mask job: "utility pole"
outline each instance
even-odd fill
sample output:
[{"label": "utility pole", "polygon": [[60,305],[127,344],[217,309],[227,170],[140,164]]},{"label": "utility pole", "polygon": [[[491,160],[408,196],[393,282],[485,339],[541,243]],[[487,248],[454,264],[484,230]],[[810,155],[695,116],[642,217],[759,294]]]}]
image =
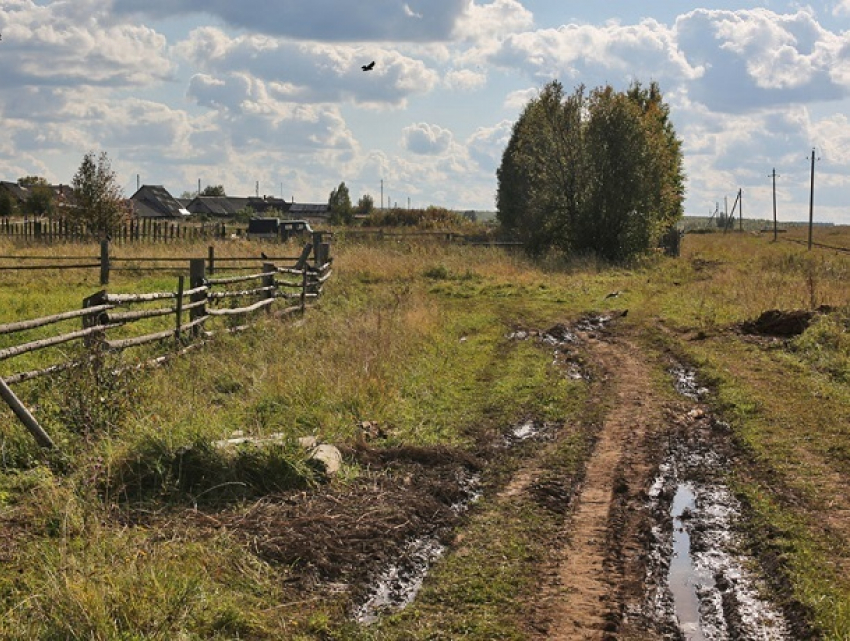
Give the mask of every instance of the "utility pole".
[{"label": "utility pole", "polygon": [[813,146],[811,156],[811,170],[810,193],[809,221],[808,242],[808,250],[812,250],[813,239],[813,218],[814,196],[814,177],[816,154],[816,150]]},{"label": "utility pole", "polygon": [[776,188],[776,180],[777,176],[775,168],[773,168],[772,174],[768,177],[772,177],[772,190],[773,202],[774,242],[776,242],[778,233],[777,226],[777,211]]},{"label": "utility pole", "polygon": [[382,178],[380,182],[381,198],[381,208],[383,211],[384,207],[383,190],[383,180]]},{"label": "utility pole", "polygon": [[739,231],[743,233],[743,205],[742,188],[739,188],[738,196],[739,216]]}]

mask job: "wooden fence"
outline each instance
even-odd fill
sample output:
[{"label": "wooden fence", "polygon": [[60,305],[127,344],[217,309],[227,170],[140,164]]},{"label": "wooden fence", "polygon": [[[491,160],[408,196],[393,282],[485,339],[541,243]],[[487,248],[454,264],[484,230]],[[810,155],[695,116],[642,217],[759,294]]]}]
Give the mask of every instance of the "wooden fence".
[{"label": "wooden fence", "polygon": [[[168,242],[210,240],[220,238],[226,238],[235,233],[243,233],[245,224],[218,222],[181,222],[146,219],[134,219],[123,224],[110,235],[113,242],[123,243],[138,242]],[[88,242],[100,240],[101,235],[80,224],[70,222],[63,218],[52,219],[16,220],[9,218],[0,218],[0,235],[15,239],[36,242]]]},{"label": "wooden fence", "polygon": [[[55,255],[47,256],[29,255],[0,255],[0,271],[61,270],[99,270],[101,286],[109,284],[110,273],[123,270],[142,271],[154,271],[163,270],[174,271],[175,267],[190,261],[190,257],[173,256],[150,258],[145,257],[123,258],[114,254],[112,242],[105,240],[100,242],[100,251],[98,256],[69,256]],[[256,261],[256,257],[215,257],[215,247],[209,245],[207,259],[207,272],[212,275],[223,263],[229,263],[228,269],[233,270],[253,269],[256,267],[242,267],[233,264]],[[323,232],[313,232],[312,237],[312,245],[319,253],[325,245]]]},{"label": "wooden fence", "polygon": [[[0,394],[42,447],[53,448],[53,442],[8,386],[78,367],[104,351],[117,352],[136,348],[139,362],[157,364],[196,347],[217,334],[245,330],[259,311],[281,317],[303,312],[321,295],[324,284],[331,275],[331,260],[327,243],[315,249],[313,265],[308,264],[314,246],[308,243],[295,263],[286,267],[264,262],[257,273],[210,278],[206,259],[189,259],[188,284],[184,275],[179,276],[175,291],[111,294],[103,290],[83,300],[82,308],[48,316],[0,325],[0,337],[5,345],[0,350],[0,362],[28,358],[33,368],[9,373],[0,378]],[[50,363],[48,354],[70,343],[81,346],[79,357]],[[46,329],[69,323],[78,322],[82,326],[45,336]],[[24,336],[21,342],[10,341],[9,336]]]}]

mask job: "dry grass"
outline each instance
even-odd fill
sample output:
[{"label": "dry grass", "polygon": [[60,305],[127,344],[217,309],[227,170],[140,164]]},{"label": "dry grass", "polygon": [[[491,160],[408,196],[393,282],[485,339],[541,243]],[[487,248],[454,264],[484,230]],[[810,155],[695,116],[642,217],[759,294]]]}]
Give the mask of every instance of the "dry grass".
[{"label": "dry grass", "polygon": [[[501,250],[447,246],[435,243],[365,246],[344,242],[334,247],[334,275],[321,302],[303,321],[282,323],[267,318],[246,334],[228,337],[165,368],[120,382],[106,400],[71,379],[21,389],[63,448],[63,456],[45,458],[7,412],[1,415],[0,517],[6,536],[0,554],[7,569],[0,582],[0,638],[140,639],[145,638],[370,638],[371,633],[342,622],[344,597],[303,598],[286,591],[285,569],[261,561],[225,533],[199,544],[196,532],[141,526],[129,517],[206,500],[253,501],[275,483],[302,491],[319,482],[296,447],[282,447],[268,459],[222,458],[208,444],[237,430],[260,437],[282,432],[288,442],[308,433],[339,444],[356,444],[358,420],[375,421],[387,430],[387,445],[473,447],[477,439],[530,415],[556,421],[578,417],[583,400],[581,385],[553,374],[549,350],[505,339],[514,328],[544,329],[589,313],[628,308],[630,328],[695,362],[716,391],[716,412],[731,422],[748,460],[736,480],[752,506],[754,522],[773,535],[764,543],[778,548],[796,598],[810,606],[826,638],[839,639],[850,631],[847,534],[839,519],[849,475],[847,449],[847,297],[848,255],[754,235],[688,235],[680,260],[653,258],[631,269],[603,265],[592,259],[534,261]],[[477,638],[521,638],[521,613],[511,608],[507,598],[533,590],[533,562],[552,523],[484,510],[463,534],[476,552],[468,559],[452,557],[420,605],[386,624],[386,638],[426,638],[444,622]],[[1,322],[72,309],[99,287],[96,272],[10,273],[0,288]],[[793,342],[754,340],[739,335],[738,325],[768,309],[810,309],[821,304],[840,308]],[[104,428],[76,431],[60,409],[74,393],[114,411]],[[206,256],[207,245],[117,246],[119,256]],[[116,272],[110,291],[170,288],[175,276]],[[187,448],[196,448],[208,477],[177,478],[173,464]],[[94,246],[16,247],[0,243],[0,252],[96,255]],[[259,246],[238,241],[216,243],[216,256],[258,256]],[[578,467],[585,442],[577,435],[561,458]],[[348,464],[337,484],[368,478],[369,468]],[[850,238],[845,230],[818,230],[818,241],[837,245]],[[298,254],[294,244],[280,253]]]}]

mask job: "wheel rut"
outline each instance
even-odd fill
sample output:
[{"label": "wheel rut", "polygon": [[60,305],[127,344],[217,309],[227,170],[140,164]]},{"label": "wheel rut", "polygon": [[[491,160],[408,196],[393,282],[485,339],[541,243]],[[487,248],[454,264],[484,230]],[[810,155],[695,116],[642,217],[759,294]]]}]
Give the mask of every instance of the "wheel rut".
[{"label": "wheel rut", "polygon": [[556,554],[555,580],[547,593],[548,623],[543,638],[555,641],[562,640],[623,638],[617,636],[623,612],[631,602],[638,604],[643,598],[643,567],[641,563],[641,507],[653,470],[649,445],[659,426],[663,425],[663,405],[653,389],[647,360],[640,349],[625,338],[591,338],[585,340],[588,357],[594,361],[601,373],[593,398],[607,406],[593,451],[587,463],[583,482],[573,503],[573,511],[566,523],[563,537],[567,544]]}]

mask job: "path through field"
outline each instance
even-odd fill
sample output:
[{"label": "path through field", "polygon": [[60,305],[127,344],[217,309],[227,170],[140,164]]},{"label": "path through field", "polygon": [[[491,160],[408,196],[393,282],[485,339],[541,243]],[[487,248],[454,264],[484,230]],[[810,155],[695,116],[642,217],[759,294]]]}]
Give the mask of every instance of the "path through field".
[{"label": "path through field", "polygon": [[[546,596],[551,613],[546,638],[554,640],[603,639],[606,631],[617,630],[624,601],[631,594],[641,599],[642,570],[635,577],[641,546],[635,538],[640,529],[634,518],[621,518],[621,512],[634,512],[630,499],[640,497],[651,480],[652,467],[647,460],[646,439],[662,423],[662,407],[648,379],[648,368],[640,351],[629,341],[589,339],[586,343],[589,353],[603,374],[596,393],[612,400],[613,406],[607,411],[578,496],[574,502],[574,511],[566,526],[567,544],[560,556],[555,584]],[[639,583],[637,591],[629,587],[636,579]],[[617,507],[623,504],[629,506],[624,510]]]}]

